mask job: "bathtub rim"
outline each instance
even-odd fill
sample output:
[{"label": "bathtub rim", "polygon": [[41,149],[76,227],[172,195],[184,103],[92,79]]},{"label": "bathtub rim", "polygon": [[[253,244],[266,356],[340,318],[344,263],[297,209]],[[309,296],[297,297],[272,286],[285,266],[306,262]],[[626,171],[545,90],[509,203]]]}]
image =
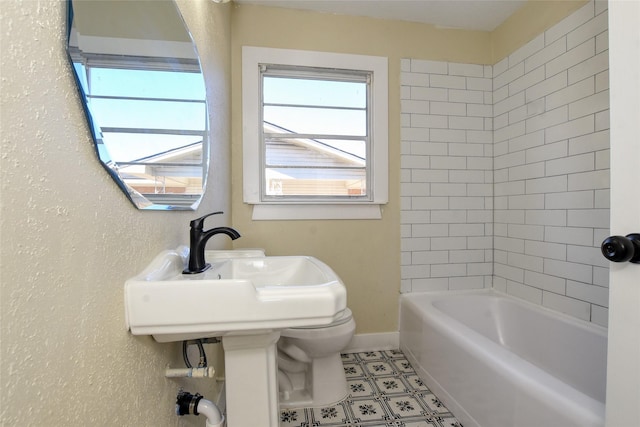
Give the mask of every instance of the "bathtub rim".
[{"label": "bathtub rim", "polygon": [[[477,295],[503,297],[520,305],[549,314],[553,317],[557,317],[571,324],[581,328],[595,331],[600,335],[608,336],[608,328],[601,325],[578,318],[570,315],[512,295],[492,288],[485,288],[481,289],[461,290],[430,291],[410,292],[401,294],[399,299],[400,307],[403,300],[407,300],[411,304],[410,295],[428,297],[429,300],[439,296],[470,295]],[[453,319],[461,325],[467,327],[463,323]],[[400,319],[400,314],[398,320]]]}]

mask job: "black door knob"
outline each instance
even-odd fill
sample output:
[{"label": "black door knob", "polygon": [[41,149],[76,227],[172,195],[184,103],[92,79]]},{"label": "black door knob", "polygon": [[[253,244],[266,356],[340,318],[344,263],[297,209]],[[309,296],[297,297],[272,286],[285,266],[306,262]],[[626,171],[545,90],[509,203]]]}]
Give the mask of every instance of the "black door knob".
[{"label": "black door knob", "polygon": [[609,260],[615,262],[624,262],[628,261],[634,263],[640,263],[640,234],[634,233],[626,236],[612,236],[608,237],[602,242],[601,249],[604,256]]}]

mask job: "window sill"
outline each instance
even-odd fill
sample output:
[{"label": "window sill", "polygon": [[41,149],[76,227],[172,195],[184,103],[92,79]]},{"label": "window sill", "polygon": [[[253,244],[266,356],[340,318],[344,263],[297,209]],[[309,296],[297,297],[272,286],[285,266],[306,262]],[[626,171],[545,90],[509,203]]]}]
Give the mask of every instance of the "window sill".
[{"label": "window sill", "polygon": [[382,205],[378,204],[370,204],[364,205],[352,204],[279,204],[258,204],[253,206],[252,220],[345,220],[382,219]]}]

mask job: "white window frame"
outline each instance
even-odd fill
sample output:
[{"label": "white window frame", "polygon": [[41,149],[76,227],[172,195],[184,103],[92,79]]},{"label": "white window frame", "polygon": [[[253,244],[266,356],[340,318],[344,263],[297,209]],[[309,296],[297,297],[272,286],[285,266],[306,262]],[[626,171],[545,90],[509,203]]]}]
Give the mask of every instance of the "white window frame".
[{"label": "white window frame", "polygon": [[[245,203],[253,205],[253,220],[304,219],[380,219],[382,215],[382,206],[388,202],[388,62],[386,57],[371,56],[245,46],[242,51],[243,133],[243,199]],[[276,64],[281,65],[367,71],[372,73],[371,92],[372,99],[371,110],[371,158],[367,160],[371,169],[371,182],[366,185],[373,196],[371,200],[317,201],[285,201],[261,200],[261,176],[264,172],[261,156],[261,124],[260,64]]]}]

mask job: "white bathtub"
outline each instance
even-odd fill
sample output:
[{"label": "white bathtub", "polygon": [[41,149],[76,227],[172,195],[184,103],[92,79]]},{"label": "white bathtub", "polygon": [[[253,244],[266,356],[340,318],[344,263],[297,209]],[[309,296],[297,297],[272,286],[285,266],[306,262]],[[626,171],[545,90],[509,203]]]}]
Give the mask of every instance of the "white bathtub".
[{"label": "white bathtub", "polygon": [[426,384],[466,427],[589,427],[604,426],[607,336],[605,329],[490,290],[474,291],[415,293],[403,294],[400,299],[400,346]]}]

